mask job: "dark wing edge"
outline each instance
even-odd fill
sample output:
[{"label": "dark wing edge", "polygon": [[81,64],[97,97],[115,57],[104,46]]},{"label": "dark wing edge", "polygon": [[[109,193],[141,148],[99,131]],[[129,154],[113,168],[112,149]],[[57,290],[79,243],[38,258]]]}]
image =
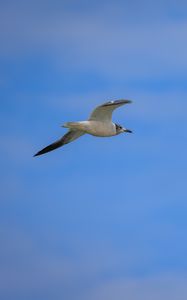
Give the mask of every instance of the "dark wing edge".
[{"label": "dark wing edge", "polygon": [[89,117],[89,120],[102,120],[104,118],[110,119],[112,118],[112,114],[114,110],[123,105],[126,104],[132,103],[132,101],[131,100],[123,99],[118,99],[120,100],[110,101],[106,102],[102,104],[101,105],[96,107],[91,113]]},{"label": "dark wing edge", "polygon": [[132,100],[122,99],[118,99],[120,100],[110,101],[109,101],[99,106],[102,107],[110,106],[121,105],[128,104],[132,103]]},{"label": "dark wing edge", "polygon": [[78,130],[69,130],[63,137],[51,144],[44,148],[38,152],[32,157],[34,157],[47,153],[56,149],[64,145],[69,143],[78,138],[84,134],[86,134],[82,131]]}]

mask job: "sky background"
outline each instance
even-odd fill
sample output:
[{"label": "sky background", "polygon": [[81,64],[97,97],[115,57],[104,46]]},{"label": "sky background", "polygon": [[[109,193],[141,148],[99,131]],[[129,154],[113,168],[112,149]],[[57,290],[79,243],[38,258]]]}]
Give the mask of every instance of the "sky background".
[{"label": "sky background", "polygon": [[[63,299],[74,300],[158,300],[187,300],[187,162],[186,158],[187,148],[187,2],[182,0],[134,1],[106,0],[101,1],[61,0],[6,1],[0,0],[0,65],[1,137],[0,174],[1,178],[0,223],[0,298],[4,300],[59,300]],[[41,157],[33,158],[33,154],[65,133],[60,125],[67,121],[85,120],[94,107],[106,101],[121,98],[132,99],[134,104],[122,107],[113,114],[114,121],[133,130],[135,134],[126,134],[106,139],[84,136],[73,143]]]}]

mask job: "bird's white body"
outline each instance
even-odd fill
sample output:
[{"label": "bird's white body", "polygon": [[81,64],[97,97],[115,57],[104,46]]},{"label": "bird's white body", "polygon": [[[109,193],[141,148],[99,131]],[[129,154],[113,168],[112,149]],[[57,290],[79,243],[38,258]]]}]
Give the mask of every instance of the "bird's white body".
[{"label": "bird's white body", "polygon": [[131,130],[125,128],[119,125],[112,122],[112,114],[114,110],[122,105],[126,104],[131,103],[131,100],[123,100],[110,101],[103,104],[95,108],[92,112],[88,120],[87,121],[73,122],[67,122],[62,126],[70,129],[65,135],[55,142],[51,144],[35,154],[34,157],[48,152],[60,147],[73,141],[85,134],[88,134],[99,137],[108,137],[117,135],[121,133],[127,132],[131,132]]},{"label": "bird's white body", "polygon": [[107,122],[97,121],[87,120],[89,121],[72,122],[68,122],[63,125],[63,127],[69,128],[72,129],[76,129],[84,132],[91,135],[99,137],[108,137],[116,135],[116,125],[112,122]]}]

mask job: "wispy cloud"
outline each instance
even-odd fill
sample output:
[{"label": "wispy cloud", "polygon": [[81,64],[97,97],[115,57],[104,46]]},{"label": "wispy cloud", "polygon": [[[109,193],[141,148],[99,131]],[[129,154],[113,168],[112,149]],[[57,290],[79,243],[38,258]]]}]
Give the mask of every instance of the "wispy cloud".
[{"label": "wispy cloud", "polygon": [[92,300],[110,300],[117,299],[122,300],[126,298],[130,300],[143,300],[141,299],[147,300],[151,299],[156,300],[158,299],[163,300],[167,299],[176,300],[176,299],[185,300],[187,296],[187,289],[186,284],[187,286],[186,274],[160,274],[160,275],[153,277],[138,279],[131,279],[127,278],[116,280],[110,280],[104,284],[97,287],[92,291],[92,295],[89,298]]},{"label": "wispy cloud", "polygon": [[55,63],[55,56],[57,56],[56,64],[62,68],[64,67],[75,70],[83,67],[103,73],[108,78],[115,78],[117,73],[127,80],[136,77],[150,77],[170,75],[171,77],[185,72],[186,66],[186,55],[187,41],[185,37],[187,20],[167,19],[155,18],[149,25],[141,20],[132,22],[129,18],[121,18],[127,14],[125,9],[129,10],[133,10],[131,6],[122,5],[122,9],[110,3],[109,8],[105,11],[104,7],[101,7],[101,12],[96,11],[84,13],[84,12],[70,10],[62,7],[59,13],[55,13],[45,10],[43,14],[38,13],[34,5],[32,8],[23,6],[18,9],[9,7],[1,11],[1,45],[1,53],[6,53],[26,55],[32,51],[44,51],[52,56]]},{"label": "wispy cloud", "polygon": [[[152,3],[148,1],[96,1],[76,0],[52,1],[37,0],[29,1],[18,0],[14,1],[1,1],[0,18],[0,60],[2,64],[0,79],[2,96],[1,173],[2,178],[0,220],[1,225],[0,272],[1,279],[0,298],[22,300],[30,298],[38,300],[65,299],[75,300],[124,299],[134,300],[160,299],[183,300],[187,297],[186,282],[186,161],[186,51],[187,47],[186,32],[187,19],[186,12],[187,5],[185,1],[159,1]],[[122,97],[133,99],[133,104],[115,111],[112,119],[133,129],[135,134],[119,136],[109,139],[97,139],[86,135],[76,142],[38,159],[31,158],[34,152],[56,139],[66,131],[58,126],[66,121],[85,120],[95,106],[107,100]]]},{"label": "wispy cloud", "polygon": [[[2,245],[0,253],[1,263],[1,268],[0,275],[1,281],[0,294],[2,298],[11,299],[14,295],[15,299],[24,299],[28,294],[37,299],[50,299],[55,295],[59,300],[63,297],[69,297],[72,299],[78,299],[105,300],[117,298],[120,300],[126,297],[131,300],[154,299],[158,299],[163,300],[167,298],[173,300],[179,299],[185,300],[187,295],[186,276],[186,272],[161,272],[147,276],[134,276],[130,275],[122,276],[116,272],[116,267],[120,269],[121,254],[116,252],[115,246],[102,239],[99,244],[85,242],[75,238],[67,255],[65,250],[67,246],[68,239],[64,235],[63,240],[64,246],[60,246],[61,251],[53,245],[59,244],[59,235],[54,236],[52,232],[48,232],[45,239],[42,233],[42,242],[32,235],[16,228],[12,229],[5,227],[1,231],[1,237]],[[133,262],[134,255],[127,257],[127,269],[129,264]],[[49,243],[50,247],[43,249],[43,245]],[[139,259],[134,261],[134,265],[137,265]],[[72,258],[71,252],[74,253]],[[131,250],[129,248],[129,255]]]}]

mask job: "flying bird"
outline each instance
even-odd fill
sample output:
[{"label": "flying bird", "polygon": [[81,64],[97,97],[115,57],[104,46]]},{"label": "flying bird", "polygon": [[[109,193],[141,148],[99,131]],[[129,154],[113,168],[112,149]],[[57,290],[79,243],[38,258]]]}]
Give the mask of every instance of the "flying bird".
[{"label": "flying bird", "polygon": [[131,100],[118,100],[114,101],[110,101],[103,104],[95,108],[92,112],[88,120],[86,121],[72,122],[68,122],[61,126],[69,129],[67,133],[62,137],[58,140],[36,153],[34,156],[38,156],[46,153],[56,149],[75,140],[85,134],[88,134],[99,137],[109,137],[117,135],[121,133],[127,132],[128,133],[132,133],[132,131],[118,124],[112,122],[112,114],[115,109],[125,104],[128,104],[132,102]]}]

